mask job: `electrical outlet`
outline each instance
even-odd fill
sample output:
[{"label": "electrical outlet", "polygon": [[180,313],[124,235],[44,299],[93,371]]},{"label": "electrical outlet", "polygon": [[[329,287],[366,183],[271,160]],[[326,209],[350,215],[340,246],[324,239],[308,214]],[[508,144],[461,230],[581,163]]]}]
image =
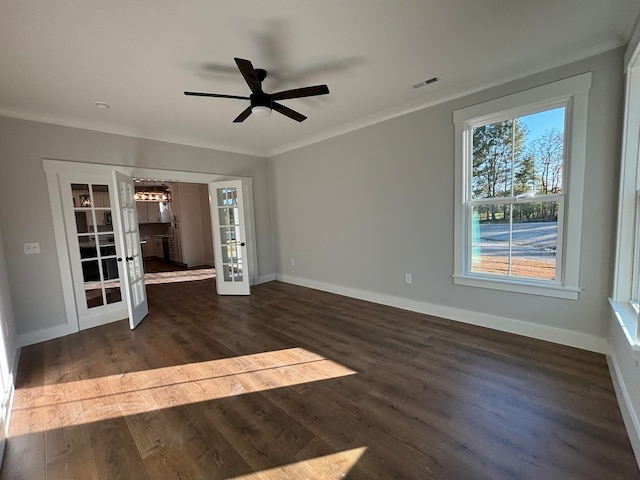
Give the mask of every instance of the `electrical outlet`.
[{"label": "electrical outlet", "polygon": [[405,283],[407,284],[411,284],[412,282],[412,274],[405,274]]},{"label": "electrical outlet", "polygon": [[290,259],[290,264],[291,266],[295,266],[295,259],[291,258],[293,259]]},{"label": "electrical outlet", "polygon": [[40,244],[36,242],[34,243],[24,243],[23,248],[24,246],[24,254],[36,254],[40,253]]}]

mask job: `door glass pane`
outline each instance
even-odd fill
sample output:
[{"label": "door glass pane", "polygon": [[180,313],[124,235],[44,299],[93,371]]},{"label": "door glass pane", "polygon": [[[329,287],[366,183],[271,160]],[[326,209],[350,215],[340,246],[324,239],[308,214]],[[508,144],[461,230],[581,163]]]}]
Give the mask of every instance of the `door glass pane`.
[{"label": "door glass pane", "polygon": [[73,204],[73,208],[81,208],[81,201],[80,197],[81,195],[86,197],[90,196],[88,184],[79,184],[73,183],[71,185]]},{"label": "door glass pane", "polygon": [[94,235],[90,235],[86,236],[78,236],[80,253],[80,258],[84,259],[89,258],[97,258],[97,253],[96,244]]},{"label": "door glass pane", "polygon": [[225,227],[220,227],[220,232],[221,244],[227,244],[230,242],[231,236],[229,232],[229,229]]},{"label": "door glass pane", "polygon": [[105,283],[105,291],[107,302],[107,304],[116,303],[122,300],[121,290],[119,282],[114,282],[110,283]]},{"label": "door glass pane", "polygon": [[220,225],[229,225],[230,223],[230,213],[232,210],[228,208],[219,208],[218,211],[219,215],[219,219]]},{"label": "door glass pane", "polygon": [[82,261],[82,269],[84,282],[100,282],[100,276],[98,260],[91,260],[87,261]]},{"label": "door glass pane", "polygon": [[102,268],[103,272],[104,280],[113,280],[119,278],[118,266],[116,258],[112,257],[113,258],[103,259],[102,262]]},{"label": "door glass pane", "polygon": [[97,208],[106,208],[110,207],[109,190],[108,185],[103,185],[95,184],[92,186],[93,190],[94,206]]},{"label": "door glass pane", "polygon": [[132,302],[134,306],[138,306],[145,301],[144,285],[143,281],[140,280],[135,282],[131,285],[132,298]]},{"label": "door glass pane", "polygon": [[230,256],[229,247],[227,246],[223,246],[221,247],[222,251],[222,262],[225,263],[229,263],[231,260]]},{"label": "door glass pane", "polygon": [[112,214],[111,210],[96,210],[96,220],[98,227],[98,231],[104,232],[108,231],[112,231],[113,227],[112,226]]},{"label": "door glass pane", "polygon": [[104,304],[102,293],[102,289],[99,282],[97,283],[91,283],[85,284],[85,296],[87,303],[87,307],[90,308],[101,306]]},{"label": "door glass pane", "polygon": [[98,235],[99,243],[100,253],[102,257],[111,256],[116,256],[116,250],[114,238],[114,234],[107,234],[105,235]]},{"label": "door glass pane", "polygon": [[93,226],[93,219],[91,211],[76,211],[75,213],[76,227],[77,233],[88,233],[94,231]]},{"label": "door glass pane", "polygon": [[232,266],[230,265],[224,265],[223,268],[223,273],[224,281],[230,282],[231,280],[232,282]]},{"label": "door glass pane", "polygon": [[232,206],[237,205],[237,196],[235,188],[231,188],[225,187],[227,188],[220,188],[216,189],[217,195],[217,206]]},{"label": "door glass pane", "polygon": [[242,282],[243,278],[243,266],[241,261],[240,261],[235,265],[234,274],[234,281]]}]

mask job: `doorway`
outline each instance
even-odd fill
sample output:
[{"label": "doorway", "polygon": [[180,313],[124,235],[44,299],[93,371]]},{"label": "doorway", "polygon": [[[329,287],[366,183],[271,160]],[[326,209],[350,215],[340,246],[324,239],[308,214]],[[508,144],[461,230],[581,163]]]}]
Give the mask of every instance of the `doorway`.
[{"label": "doorway", "polygon": [[[92,185],[115,185],[116,170],[127,176],[135,178],[163,178],[172,183],[189,183],[205,185],[209,188],[209,197],[215,199],[210,193],[216,189],[210,186],[212,182],[236,182],[240,192],[244,192],[244,209],[246,229],[242,240],[246,242],[242,271],[249,284],[253,284],[257,275],[257,265],[253,211],[252,182],[250,178],[243,178],[232,180],[225,176],[190,172],[179,172],[129,167],[119,167],[44,159],[43,164],[47,176],[56,243],[65,303],[68,334],[89,326],[80,322],[80,309],[76,302],[77,279],[72,274],[74,267],[73,260],[79,260],[79,246],[74,250],[71,240],[73,236],[68,234],[66,226],[75,223],[75,213],[72,206],[64,204],[63,195],[72,183]],[[97,205],[91,212],[92,219],[98,215],[103,214],[104,224],[111,220],[114,237],[124,232],[119,232],[114,215],[104,215],[106,207]],[[103,318],[99,321],[95,321],[91,326],[126,318],[127,314],[120,308],[112,307],[115,318]],[[101,283],[100,288],[106,292],[110,278],[103,273],[108,271],[105,267],[99,277]],[[94,221],[94,237],[99,236],[97,221]],[[97,260],[99,274],[102,257],[96,256],[93,260]],[[218,217],[209,211],[213,224]],[[112,205],[115,191],[108,195]],[[132,214],[135,220],[136,208],[134,203]],[[87,188],[90,198],[93,186]],[[95,248],[100,249],[99,238]],[[135,230],[137,234],[138,229],[136,220]],[[120,252],[116,252],[116,262]],[[221,248],[220,258],[224,257]],[[77,230],[74,234],[79,239]],[[123,273],[119,271],[121,279]]]}]

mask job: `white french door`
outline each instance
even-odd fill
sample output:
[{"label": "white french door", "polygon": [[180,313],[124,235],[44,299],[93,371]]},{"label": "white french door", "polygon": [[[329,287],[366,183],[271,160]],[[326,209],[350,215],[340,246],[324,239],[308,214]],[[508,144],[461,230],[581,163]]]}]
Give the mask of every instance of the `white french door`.
[{"label": "white french door", "polygon": [[90,328],[123,318],[126,301],[120,280],[122,273],[122,267],[118,261],[122,254],[119,245],[116,241],[118,226],[113,220],[115,196],[109,176],[70,175],[60,179],[63,199],[67,242],[74,288],[78,325],[79,330]]},{"label": "white french door", "polygon": [[117,192],[117,196],[115,213],[119,228],[118,240],[123,257],[118,257],[118,262],[124,264],[124,273],[121,277],[124,291],[128,298],[127,304],[130,328],[134,329],[148,313],[148,306],[144,281],[144,268],[142,251],[138,229],[137,210],[134,195],[134,186],[132,178],[120,172],[113,170],[113,178]]},{"label": "white french door", "polygon": [[242,182],[238,179],[229,181],[213,182],[209,183],[210,207],[214,240],[214,257],[216,272],[216,287],[218,295],[249,295],[250,291],[248,265],[247,258],[245,219],[244,211]]}]

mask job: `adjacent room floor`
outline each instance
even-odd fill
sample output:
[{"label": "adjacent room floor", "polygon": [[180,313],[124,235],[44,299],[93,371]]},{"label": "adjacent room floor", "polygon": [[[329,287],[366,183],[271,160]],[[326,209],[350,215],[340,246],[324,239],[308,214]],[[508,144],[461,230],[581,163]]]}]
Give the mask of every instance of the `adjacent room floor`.
[{"label": "adjacent room floor", "polygon": [[254,286],[250,297],[220,297],[215,294],[215,278],[147,285],[150,314],[134,332],[122,321],[22,349],[11,428],[0,479],[246,479],[340,479],[428,479],[638,479],[640,475],[622,420],[603,355],[409,312],[277,282]]}]

